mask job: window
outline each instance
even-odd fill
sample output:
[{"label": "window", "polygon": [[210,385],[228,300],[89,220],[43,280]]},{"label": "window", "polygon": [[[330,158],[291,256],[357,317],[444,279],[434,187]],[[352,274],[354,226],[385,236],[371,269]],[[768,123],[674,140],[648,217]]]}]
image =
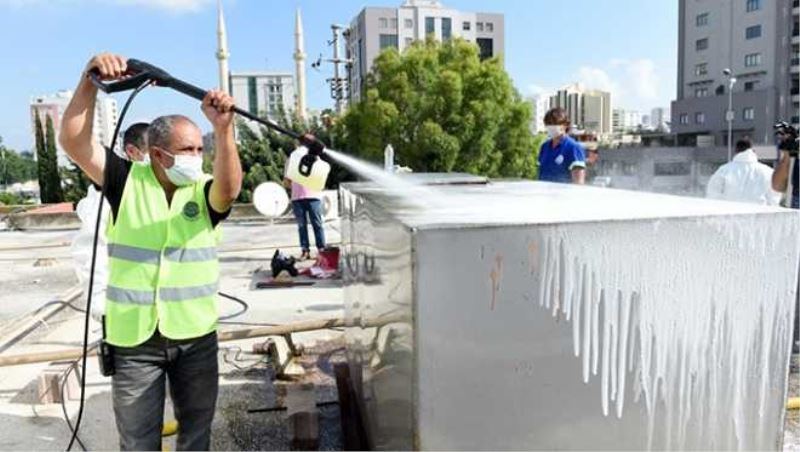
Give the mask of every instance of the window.
[{"label": "window", "polygon": [[489,38],[477,38],[476,42],[479,48],[479,54],[481,60],[485,60],[493,57],[493,39]]},{"label": "window", "polygon": [[398,27],[398,19],[394,18],[390,19],[390,27],[393,29],[397,29]]},{"label": "window", "polygon": [[696,16],[696,27],[700,27],[708,25],[709,13],[704,13]]},{"label": "window", "polygon": [[452,33],[452,20],[449,18],[441,18],[442,36],[442,41],[447,41],[451,39]]},{"label": "window", "polygon": [[396,49],[398,48],[398,34],[380,34],[379,38],[380,40],[380,49],[382,50],[386,48],[392,47]]},{"label": "window", "polygon": [[745,82],[744,87],[744,91],[753,91],[755,88],[758,82],[756,81],[748,81],[750,82]]},{"label": "window", "polygon": [[709,93],[707,88],[696,88],[695,91],[695,97],[701,98],[699,97],[707,97]]},{"label": "window", "polygon": [[379,18],[379,28],[384,29],[388,28],[388,19],[386,18]]},{"label": "window", "polygon": [[628,176],[633,176],[637,175],[638,171],[638,165],[634,163],[623,162],[622,164],[621,171],[623,175]]},{"label": "window", "polygon": [[432,17],[426,17],[425,20],[425,35],[427,36],[433,34],[435,34],[435,19]]},{"label": "window", "polygon": [[691,174],[691,167],[690,162],[656,162],[654,166],[654,174],[657,176],[682,176]]},{"label": "window", "polygon": [[688,125],[689,123],[689,115],[684,113],[685,114],[681,114],[679,118],[679,123],[684,125]]},{"label": "window", "polygon": [[708,39],[709,38],[704,38],[696,41],[696,50],[698,51],[702,51],[708,49],[709,44]]},{"label": "window", "polygon": [[707,63],[700,63],[702,64],[697,64],[695,67],[695,74],[696,76],[700,76],[707,75],[708,71],[707,67]]},{"label": "window", "polygon": [[751,12],[756,11],[761,9],[761,1],[759,0],[746,0],[746,10],[747,12]]},{"label": "window", "polygon": [[404,21],[404,25],[406,29],[412,29],[414,25],[414,23],[412,19],[405,19]]},{"label": "window", "polygon": [[248,99],[249,103],[248,108],[249,112],[252,114],[258,115],[258,107],[257,90],[256,77],[248,77]]},{"label": "window", "polygon": [[493,23],[489,22],[488,21],[485,25],[486,29],[485,27],[486,32],[491,33],[495,32],[494,31],[494,28]]},{"label": "window", "polygon": [[757,25],[755,26],[747,27],[746,30],[746,39],[753,39],[761,37],[762,32],[761,31],[761,25]]},{"label": "window", "polygon": [[471,22],[466,21],[468,22],[463,22],[463,23],[462,27],[463,31],[470,31],[471,29]]},{"label": "window", "polygon": [[484,30],[484,23],[482,22],[477,22],[476,25],[476,30],[479,32],[483,32]]},{"label": "window", "polygon": [[755,113],[754,108],[750,107],[743,109],[743,116],[744,120],[749,121],[753,121],[755,117]]},{"label": "window", "polygon": [[698,124],[704,124],[705,122],[705,114],[701,112],[697,112],[699,113],[695,113],[695,123]]},{"label": "window", "polygon": [[755,67],[760,65],[761,63],[761,54],[759,53],[754,53],[752,54],[747,54],[745,57],[745,67]]}]

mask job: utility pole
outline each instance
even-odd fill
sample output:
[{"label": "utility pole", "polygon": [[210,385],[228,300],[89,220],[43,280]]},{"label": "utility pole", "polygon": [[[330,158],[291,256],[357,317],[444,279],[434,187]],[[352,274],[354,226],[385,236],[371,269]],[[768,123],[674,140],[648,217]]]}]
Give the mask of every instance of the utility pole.
[{"label": "utility pole", "polygon": [[[333,35],[333,40],[328,43],[333,46],[333,58],[324,60],[334,65],[334,77],[326,80],[331,86],[331,96],[335,102],[335,108],[337,115],[341,115],[344,111],[345,101],[345,90],[347,87],[347,78],[341,77],[340,65],[344,64],[346,68],[353,63],[353,59],[341,58],[340,53],[340,34],[347,36],[348,31],[342,26],[334,23],[331,27]],[[322,60],[320,59],[311,66],[318,69]]]},{"label": "utility pole", "polygon": [[340,76],[340,64],[348,63],[340,58],[340,49],[339,42],[340,32],[343,27],[334,23],[331,27],[333,34],[333,59],[329,61],[334,65],[334,77],[330,81],[332,88],[332,96],[336,103],[336,109],[337,115],[342,115],[344,108],[344,91],[346,80]]}]

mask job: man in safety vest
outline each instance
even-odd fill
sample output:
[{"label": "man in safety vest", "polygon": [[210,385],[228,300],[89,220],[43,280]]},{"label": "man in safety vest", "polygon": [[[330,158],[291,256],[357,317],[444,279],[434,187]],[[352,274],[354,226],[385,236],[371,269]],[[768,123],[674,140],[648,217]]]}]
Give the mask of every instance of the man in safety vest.
[{"label": "man in safety vest", "polygon": [[86,74],[96,69],[103,80],[115,80],[125,76],[127,59],[118,55],[100,54],[90,60],[61,122],[60,143],[71,158],[104,192],[112,213],[107,230],[108,254],[108,278],[105,313],[106,341],[113,351],[115,372],[112,378],[112,399],[122,450],[160,450],[166,381],[168,377],[176,418],[180,425],[177,446],[179,450],[207,450],[210,445],[210,430],[218,392],[217,317],[216,297],[219,274],[216,246],[219,238],[218,224],[228,216],[232,204],[239,194],[242,181],[242,170],[234,138],[232,98],[221,91],[211,90],[203,101],[202,111],[213,126],[216,147],[213,177],[202,173],[203,143],[200,129],[188,118],[178,115],[156,118],[148,128],[147,143],[151,163],[125,161],[92,139],[92,130],[97,90]]}]

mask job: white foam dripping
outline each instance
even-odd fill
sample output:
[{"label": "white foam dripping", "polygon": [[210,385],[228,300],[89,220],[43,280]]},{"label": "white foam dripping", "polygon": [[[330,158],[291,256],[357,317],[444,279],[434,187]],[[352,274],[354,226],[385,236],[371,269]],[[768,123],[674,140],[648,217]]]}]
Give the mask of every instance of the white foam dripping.
[{"label": "white foam dripping", "polygon": [[[775,358],[785,356],[789,346],[797,273],[791,264],[798,254],[796,220],[788,215],[705,218],[701,217],[659,222],[651,229],[638,224],[552,226],[543,228],[531,245],[542,252],[531,253],[531,268],[542,269],[534,278],[536,303],[558,320],[561,316],[571,323],[574,355],[581,361],[583,382],[589,382],[600,373],[600,407],[604,415],[624,416],[626,390],[632,383],[636,401],[644,400],[649,417],[649,448],[656,434],[666,442],[658,447],[683,448],[687,444],[690,422],[701,422],[710,438],[736,438],[729,444],[710,444],[718,448],[748,448],[763,443],[764,425],[751,426],[752,418],[763,419],[767,411],[783,408],[768,405],[769,392],[781,387],[785,363]],[[672,259],[666,259],[654,248],[668,245]],[[771,241],[762,239],[768,224],[772,228]],[[661,244],[653,242],[653,234],[656,230]],[[663,408],[658,426],[654,420]]]}]

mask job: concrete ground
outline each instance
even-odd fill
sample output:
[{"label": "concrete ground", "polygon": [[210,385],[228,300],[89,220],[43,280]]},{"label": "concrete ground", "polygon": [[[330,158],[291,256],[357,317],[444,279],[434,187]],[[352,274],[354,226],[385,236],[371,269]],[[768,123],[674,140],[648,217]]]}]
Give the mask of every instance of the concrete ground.
[{"label": "concrete ground", "polygon": [[[260,223],[227,224],[220,250],[221,273],[220,290],[249,303],[248,311],[220,326],[220,330],[232,330],[254,325],[279,324],[343,316],[342,289],[336,281],[323,281],[306,288],[256,290],[255,282],[265,277],[260,268],[268,269],[275,247],[298,256],[296,227],[292,224]],[[265,338],[220,344],[220,394],[213,429],[213,448],[217,450],[285,450],[290,448],[285,412],[251,413],[247,410],[280,406],[288,382],[273,382],[273,370],[262,356],[248,353],[255,342],[264,342]],[[76,231],[36,232],[5,232],[0,232],[0,263],[10,271],[0,272],[0,348],[8,343],[10,329],[26,322],[26,314],[74,287],[76,282],[68,245]],[[60,404],[39,404],[36,399],[37,377],[48,365],[46,363],[4,368],[0,373],[0,450],[64,450],[70,437]],[[89,450],[118,449],[110,396],[110,380],[98,374],[96,358],[90,358],[87,365],[87,395],[80,436]],[[335,383],[332,376],[332,363],[343,360],[342,331],[328,330],[294,335],[293,340],[307,349],[300,363],[307,373],[300,381],[315,383],[317,401],[324,402],[336,399]],[[62,309],[44,322],[32,333],[3,351],[2,356],[76,348],[82,343],[83,315],[70,309]],[[332,450],[341,449],[337,405],[320,408],[321,448]],[[236,313],[243,307],[222,297],[219,304],[221,317]],[[325,226],[329,244],[339,243],[338,232],[330,222]],[[74,422],[78,408],[77,397],[65,405]],[[92,339],[99,336],[99,325],[91,321]],[[171,407],[166,406],[167,419],[172,418]],[[174,451],[174,438],[165,441]]]},{"label": "concrete ground", "polygon": [[[5,350],[11,330],[26,322],[27,314],[77,285],[69,245],[76,231],[26,232],[1,231],[0,239],[0,288],[0,348],[2,356],[76,348],[82,343],[83,315],[70,309],[63,309],[42,323],[34,332]],[[310,288],[256,290],[253,283],[263,276],[257,270],[267,267],[276,247],[298,256],[295,225],[258,223],[226,224],[221,251],[221,291],[249,302],[248,311],[220,328],[227,330],[259,324],[283,324],[302,320],[341,317],[343,313],[342,289],[334,282],[321,282]],[[247,412],[282,405],[287,386],[297,383],[273,381],[274,372],[261,356],[247,353],[258,339],[220,344],[220,394],[213,429],[213,450],[287,450],[291,447],[285,412]],[[46,363],[0,369],[0,450],[64,450],[70,437],[60,404],[39,404],[36,399],[37,376],[46,368]],[[332,363],[344,360],[342,332],[327,330],[294,335],[294,340],[307,348],[300,363],[307,373],[300,381],[314,383],[317,402],[336,400],[335,382],[332,375]],[[95,358],[90,358],[87,369],[87,397],[80,437],[90,450],[107,450],[118,448],[110,397],[110,379],[100,376]],[[342,448],[337,405],[320,407],[320,449],[337,450]],[[784,450],[800,450],[800,411],[788,411],[786,419]],[[797,372],[799,358],[794,356],[788,396],[800,397],[800,376]],[[225,316],[238,312],[242,306],[225,299],[220,299],[220,315]],[[339,243],[339,234],[333,223],[325,225],[329,243]],[[74,422],[78,407],[76,392],[65,407]],[[92,337],[97,338],[99,325],[91,323]],[[175,451],[174,437],[165,441],[166,446]],[[171,407],[166,405],[166,419],[172,418]]]}]

